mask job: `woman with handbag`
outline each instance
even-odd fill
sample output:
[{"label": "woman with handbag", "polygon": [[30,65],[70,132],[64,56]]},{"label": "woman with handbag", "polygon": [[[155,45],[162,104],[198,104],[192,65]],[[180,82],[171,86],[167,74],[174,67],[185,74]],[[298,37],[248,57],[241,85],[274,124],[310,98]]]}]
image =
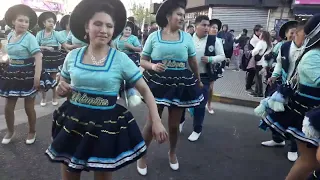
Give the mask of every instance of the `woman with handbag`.
[{"label": "woman with handbag", "polygon": [[255,62],[255,70],[256,68],[255,75],[255,91],[249,94],[255,97],[263,97],[263,88],[262,75],[261,73],[262,67],[264,60],[264,55],[270,53],[272,49],[272,43],[270,33],[264,30],[260,36],[260,40],[257,44],[257,46],[253,49],[251,53],[253,58]]}]

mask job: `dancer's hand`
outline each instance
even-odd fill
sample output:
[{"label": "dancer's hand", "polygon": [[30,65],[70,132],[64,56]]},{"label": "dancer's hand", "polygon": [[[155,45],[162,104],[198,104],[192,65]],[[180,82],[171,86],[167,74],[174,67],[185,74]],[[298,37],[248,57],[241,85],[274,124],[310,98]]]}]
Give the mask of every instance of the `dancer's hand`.
[{"label": "dancer's hand", "polygon": [[161,63],[156,63],[158,64],[153,64],[152,66],[152,70],[158,72],[159,73],[160,72],[164,72],[166,70],[166,66],[165,65]]},{"label": "dancer's hand", "polygon": [[47,47],[46,49],[50,51],[54,51],[54,48],[52,47]]},{"label": "dancer's hand", "polygon": [[202,89],[204,86],[202,82],[200,80],[199,82],[199,87]]},{"label": "dancer's hand", "polygon": [[124,43],[125,48],[132,49],[134,46],[128,43]]},{"label": "dancer's hand", "polygon": [[277,78],[275,77],[270,77],[268,80],[268,84],[270,85],[274,84]]},{"label": "dancer's hand", "polygon": [[67,83],[63,81],[59,82],[57,89],[57,92],[59,96],[64,97],[70,92],[71,92],[71,88],[70,84]]},{"label": "dancer's hand", "polygon": [[202,56],[201,58],[201,62],[203,62],[205,64],[209,63],[209,57],[207,56]]},{"label": "dancer's hand", "polygon": [[159,120],[153,121],[152,130],[153,136],[159,144],[163,143],[164,142],[168,139],[168,134],[161,121],[159,117]]},{"label": "dancer's hand", "polygon": [[41,89],[40,88],[40,77],[35,76],[34,79],[34,88],[37,90]]}]

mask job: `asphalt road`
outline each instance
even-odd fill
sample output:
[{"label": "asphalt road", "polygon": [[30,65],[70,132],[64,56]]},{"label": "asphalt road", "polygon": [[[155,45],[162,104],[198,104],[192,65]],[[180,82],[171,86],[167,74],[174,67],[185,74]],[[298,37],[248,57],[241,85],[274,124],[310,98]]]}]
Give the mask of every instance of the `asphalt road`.
[{"label": "asphalt road", "polygon": [[[217,105],[215,116],[206,114],[205,125],[201,138],[196,143],[191,143],[187,139],[192,130],[192,120],[189,118],[181,135],[178,146],[178,157],[180,165],[180,170],[176,172],[170,170],[167,156],[168,148],[168,144],[160,145],[153,143],[148,150],[148,175],[145,177],[140,176],[136,171],[136,164],[133,164],[114,173],[114,180],[224,180],[283,180],[292,165],[286,158],[286,150],[283,148],[265,148],[260,145],[261,141],[269,140],[271,133],[265,133],[257,128],[259,123],[258,118],[249,113],[252,109],[228,105]],[[26,136],[27,130],[26,124],[21,124],[17,126],[16,131],[18,134],[12,143],[8,145],[0,145],[0,180],[60,180],[60,176],[59,165],[50,163],[44,153],[50,142],[51,121],[51,114],[38,119],[37,128],[37,140],[34,145],[28,146],[23,143]],[[146,110],[145,106],[141,106],[133,109],[133,113],[141,128],[143,127]],[[92,173],[84,173],[82,177],[83,180],[93,179]],[[0,137],[2,138],[5,132],[1,130]],[[162,119],[166,122],[167,112]]]}]

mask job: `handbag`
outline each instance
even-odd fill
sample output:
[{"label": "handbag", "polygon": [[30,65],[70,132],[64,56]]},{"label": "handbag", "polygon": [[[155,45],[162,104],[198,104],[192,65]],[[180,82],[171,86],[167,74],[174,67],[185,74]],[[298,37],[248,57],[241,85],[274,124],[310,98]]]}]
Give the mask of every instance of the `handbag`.
[{"label": "handbag", "polygon": [[256,61],[260,61],[265,54],[268,50],[268,47],[262,55],[260,55],[258,54],[254,56],[254,60]]}]

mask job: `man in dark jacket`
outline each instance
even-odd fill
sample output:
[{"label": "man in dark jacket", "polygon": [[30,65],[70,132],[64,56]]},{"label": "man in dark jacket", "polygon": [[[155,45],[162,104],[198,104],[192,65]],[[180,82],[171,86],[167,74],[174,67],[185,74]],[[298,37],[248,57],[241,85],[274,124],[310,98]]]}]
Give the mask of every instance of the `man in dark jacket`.
[{"label": "man in dark jacket", "polygon": [[237,43],[239,43],[240,49],[244,50],[244,48],[248,41],[250,39],[247,35],[248,30],[247,29],[243,29],[242,33],[237,37],[235,39],[235,43],[239,44]]},{"label": "man in dark jacket", "polygon": [[[233,47],[234,41],[233,36],[228,30],[228,25],[226,24],[222,26],[222,31],[220,31],[217,35],[218,38],[221,38],[223,43],[224,49],[225,54],[226,58],[230,60],[231,56],[232,58],[233,51]],[[225,66],[226,62],[224,62],[223,64],[223,68]]]}]

